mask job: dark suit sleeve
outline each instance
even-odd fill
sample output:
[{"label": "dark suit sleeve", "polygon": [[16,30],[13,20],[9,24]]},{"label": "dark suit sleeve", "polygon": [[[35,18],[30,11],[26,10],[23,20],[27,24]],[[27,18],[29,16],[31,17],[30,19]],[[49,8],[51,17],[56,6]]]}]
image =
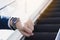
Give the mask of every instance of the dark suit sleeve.
[{"label": "dark suit sleeve", "polygon": [[10,17],[6,16],[0,16],[0,29],[10,29],[8,26],[8,21]]}]

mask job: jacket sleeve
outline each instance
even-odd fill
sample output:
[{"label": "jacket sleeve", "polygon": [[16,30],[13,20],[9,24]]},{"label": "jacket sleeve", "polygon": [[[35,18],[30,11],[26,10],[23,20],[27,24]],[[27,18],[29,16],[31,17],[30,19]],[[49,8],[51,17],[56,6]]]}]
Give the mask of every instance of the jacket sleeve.
[{"label": "jacket sleeve", "polygon": [[10,17],[6,16],[0,16],[0,29],[10,29],[8,25],[8,21]]}]

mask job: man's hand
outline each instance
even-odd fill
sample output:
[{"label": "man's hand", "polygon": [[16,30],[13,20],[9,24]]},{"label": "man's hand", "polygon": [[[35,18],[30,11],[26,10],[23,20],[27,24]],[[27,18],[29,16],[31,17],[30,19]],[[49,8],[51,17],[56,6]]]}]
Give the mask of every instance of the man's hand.
[{"label": "man's hand", "polygon": [[34,22],[33,24],[32,20],[29,19],[25,24],[24,22],[24,26],[23,28],[20,21],[16,23],[17,30],[18,28],[19,30],[24,36],[28,37],[33,35],[34,33],[33,34],[34,26]]}]

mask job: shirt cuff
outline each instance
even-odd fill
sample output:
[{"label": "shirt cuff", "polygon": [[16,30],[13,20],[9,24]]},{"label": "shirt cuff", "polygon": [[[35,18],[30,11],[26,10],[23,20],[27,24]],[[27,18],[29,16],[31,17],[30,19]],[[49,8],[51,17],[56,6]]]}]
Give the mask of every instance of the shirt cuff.
[{"label": "shirt cuff", "polygon": [[8,27],[12,29],[10,25],[10,21],[12,17],[10,17],[8,21]]}]

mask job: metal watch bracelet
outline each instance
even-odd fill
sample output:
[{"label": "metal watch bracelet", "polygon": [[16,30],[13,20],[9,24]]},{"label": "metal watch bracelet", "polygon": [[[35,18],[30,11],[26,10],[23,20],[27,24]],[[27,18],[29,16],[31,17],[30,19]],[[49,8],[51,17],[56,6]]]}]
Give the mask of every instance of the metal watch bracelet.
[{"label": "metal watch bracelet", "polygon": [[13,17],[11,19],[12,23],[11,27],[13,30],[17,29],[16,27],[16,23],[19,21],[19,18]]}]

